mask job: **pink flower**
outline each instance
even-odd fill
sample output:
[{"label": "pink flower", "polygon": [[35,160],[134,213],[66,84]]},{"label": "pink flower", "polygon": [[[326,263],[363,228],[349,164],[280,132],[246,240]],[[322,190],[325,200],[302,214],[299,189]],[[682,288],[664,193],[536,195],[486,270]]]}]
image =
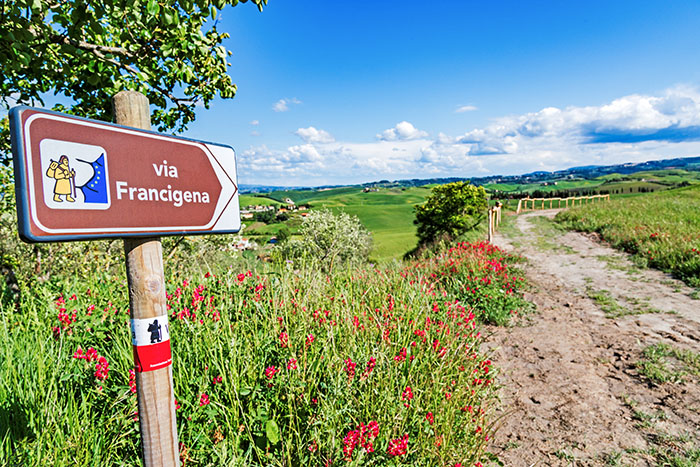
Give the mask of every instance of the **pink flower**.
[{"label": "pink flower", "polygon": [[73,355],[74,360],[75,359],[87,359],[87,357],[83,352],[83,351],[79,346]]},{"label": "pink flower", "polygon": [[203,393],[200,397],[199,405],[200,407],[206,405],[207,405],[210,403],[209,396],[205,393]]},{"label": "pink flower", "polygon": [[428,421],[430,425],[433,425],[434,421],[434,416],[432,412],[428,412],[425,417],[427,421]]},{"label": "pink flower", "polygon": [[109,364],[104,356],[99,356],[98,361],[95,366],[95,378],[101,381],[106,379],[108,376],[109,368]]},{"label": "pink flower", "polygon": [[347,461],[352,461],[352,454],[356,446],[360,446],[364,448],[366,452],[370,453],[374,452],[372,440],[378,436],[379,430],[378,423],[375,421],[370,421],[368,425],[361,424],[354,430],[349,431],[343,439],[343,452]]},{"label": "pink flower", "polygon": [[135,394],[137,391],[135,373],[134,369],[130,369],[129,372],[129,386],[130,392]]},{"label": "pink flower", "polygon": [[401,399],[406,402],[404,402],[405,407],[409,407],[410,406],[410,402],[414,396],[411,388],[410,387],[406,387],[402,394],[402,395]]},{"label": "pink flower", "polygon": [[356,369],[355,371],[356,365],[356,363],[354,362],[349,358],[345,360],[345,362],[346,366],[345,371],[347,374],[349,379],[352,379],[355,375]]},{"label": "pink flower", "polygon": [[372,356],[367,363],[366,368],[362,376],[363,379],[368,377],[376,366],[376,359]]},{"label": "pink flower", "polygon": [[265,369],[265,374],[268,379],[272,379],[279,370],[274,366],[270,366]]},{"label": "pink flower", "polygon": [[306,346],[308,347],[313,343],[315,338],[314,338],[313,334],[308,334],[306,340]]},{"label": "pink flower", "polygon": [[279,338],[280,346],[283,347],[283,348],[288,346],[288,334],[284,331],[282,331],[279,336]]},{"label": "pink flower", "polygon": [[290,358],[287,365],[288,370],[296,370],[297,368],[297,359],[293,358]]}]

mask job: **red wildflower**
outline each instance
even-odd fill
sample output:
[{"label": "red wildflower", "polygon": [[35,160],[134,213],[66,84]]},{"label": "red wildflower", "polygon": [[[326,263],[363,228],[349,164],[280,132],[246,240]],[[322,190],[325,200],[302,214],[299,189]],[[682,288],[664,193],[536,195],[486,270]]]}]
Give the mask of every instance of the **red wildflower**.
[{"label": "red wildflower", "polygon": [[287,365],[288,370],[296,370],[297,368],[297,359],[293,358],[290,358]]},{"label": "red wildflower", "polygon": [[404,402],[405,407],[409,407],[410,406],[410,402],[414,396],[411,388],[410,387],[406,387],[402,394],[402,395],[401,399],[406,402]]},{"label": "red wildflower", "polygon": [[347,374],[349,379],[352,379],[355,375],[356,369],[355,371],[356,365],[356,363],[354,362],[349,358],[345,360],[345,362],[346,366],[345,371]]},{"label": "red wildflower", "polygon": [[428,412],[425,417],[427,421],[428,421],[430,425],[433,425],[434,421],[434,416],[432,412]]},{"label": "red wildflower", "polygon": [[406,433],[403,437],[391,440],[389,443],[387,452],[392,456],[396,456],[405,455],[407,452],[407,443],[410,436]]},{"label": "red wildflower", "polygon": [[367,378],[371,373],[375,367],[376,365],[376,359],[372,356],[367,363],[366,368],[362,376],[363,379]]},{"label": "red wildflower", "polygon": [[270,366],[265,369],[265,374],[268,379],[272,379],[274,376],[279,370],[274,366]]},{"label": "red wildflower", "polygon": [[360,446],[364,448],[366,452],[370,453],[374,451],[372,440],[376,438],[379,433],[379,427],[377,421],[370,421],[367,426],[361,423],[355,430],[349,431],[346,435],[343,440],[344,445],[343,452],[347,461],[352,461],[352,454],[356,446]]},{"label": "red wildflower", "polygon": [[109,368],[109,364],[104,356],[99,356],[98,361],[95,366],[95,371],[94,375],[96,379],[101,380],[105,380],[108,376]]},{"label": "red wildflower", "polygon": [[279,338],[280,346],[283,347],[283,348],[288,346],[288,338],[289,338],[288,334],[284,331],[282,331],[279,336]]},{"label": "red wildflower", "polygon": [[200,397],[199,405],[200,407],[206,405],[207,405],[210,403],[209,396],[205,393],[203,393]]},{"label": "red wildflower", "polygon": [[315,338],[314,338],[313,334],[308,334],[306,340],[306,346],[309,347],[313,342]]},{"label": "red wildflower", "polygon": [[135,393],[137,392],[136,383],[135,373],[134,369],[130,369],[129,372],[129,385],[130,391],[131,393]]}]

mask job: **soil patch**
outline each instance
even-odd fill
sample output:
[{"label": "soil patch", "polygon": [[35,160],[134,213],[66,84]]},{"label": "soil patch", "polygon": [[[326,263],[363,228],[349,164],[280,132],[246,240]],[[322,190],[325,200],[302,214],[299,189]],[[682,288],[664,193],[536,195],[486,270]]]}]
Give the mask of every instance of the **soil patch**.
[{"label": "soil patch", "polygon": [[596,236],[560,231],[551,221],[557,209],[520,215],[496,236],[495,244],[527,258],[526,275],[533,286],[527,298],[536,305],[538,311],[522,318],[511,328],[492,328],[488,344],[496,367],[500,369],[502,407],[497,423],[499,428],[490,446],[504,465],[522,466],[543,465],[700,465],[700,384],[693,357],[700,355],[700,301],[693,299],[694,290],[658,271],[637,268],[625,255],[599,242]]}]

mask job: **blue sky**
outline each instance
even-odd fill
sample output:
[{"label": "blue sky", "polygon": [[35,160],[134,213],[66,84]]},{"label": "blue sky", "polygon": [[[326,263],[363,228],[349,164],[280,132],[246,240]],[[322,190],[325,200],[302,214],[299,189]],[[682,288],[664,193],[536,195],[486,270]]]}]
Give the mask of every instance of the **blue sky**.
[{"label": "blue sky", "polygon": [[201,110],[185,136],[228,144],[236,148],[240,183],[297,186],[356,183],[390,179],[515,174],[538,170],[554,170],[578,165],[603,164],[700,155],[700,1],[467,1],[453,0],[295,1],[272,0],[261,14],[251,3],[223,9],[217,26],[232,36],[224,45],[232,52],[230,73],[239,90],[234,100],[217,100],[209,110]]}]

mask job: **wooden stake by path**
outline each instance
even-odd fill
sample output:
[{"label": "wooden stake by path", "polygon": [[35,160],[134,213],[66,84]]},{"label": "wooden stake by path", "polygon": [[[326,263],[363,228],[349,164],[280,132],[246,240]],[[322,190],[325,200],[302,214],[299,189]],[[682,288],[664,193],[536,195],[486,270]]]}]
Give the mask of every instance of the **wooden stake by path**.
[{"label": "wooden stake by path", "polygon": [[490,243],[492,242],[492,223],[493,221],[492,210],[489,206],[487,213],[488,211],[488,225],[487,238],[487,242]]},{"label": "wooden stake by path", "polygon": [[[138,411],[144,463],[144,467],[179,466],[179,458],[168,322],[167,317],[164,275],[161,243],[159,237],[147,238],[128,238],[124,240],[132,325],[138,404]],[[150,115],[148,99],[142,94],[132,91],[121,91],[113,97],[113,104],[117,124],[143,129],[150,129]]]}]

